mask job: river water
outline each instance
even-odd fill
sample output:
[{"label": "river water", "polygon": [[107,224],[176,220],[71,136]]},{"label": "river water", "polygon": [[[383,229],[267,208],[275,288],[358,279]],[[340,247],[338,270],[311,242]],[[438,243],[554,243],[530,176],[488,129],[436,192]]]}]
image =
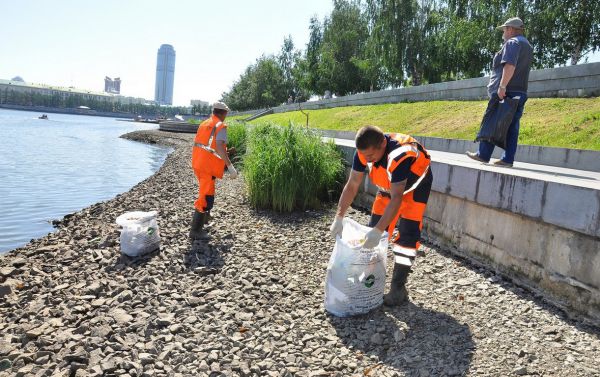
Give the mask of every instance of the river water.
[{"label": "river water", "polygon": [[0,254],[28,243],[31,239],[40,237],[54,230],[50,222],[100,201],[104,201],[126,191],[158,170],[170,152],[169,148],[135,142],[119,138],[123,134],[137,130],[157,128],[157,125],[118,121],[112,118],[78,115],[48,114],[48,120],[37,119],[42,113],[0,109]]}]

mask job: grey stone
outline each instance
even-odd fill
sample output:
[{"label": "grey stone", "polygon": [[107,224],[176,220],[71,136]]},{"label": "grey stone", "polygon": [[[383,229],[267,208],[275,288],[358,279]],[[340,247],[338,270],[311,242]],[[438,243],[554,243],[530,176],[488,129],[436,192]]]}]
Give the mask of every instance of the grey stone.
[{"label": "grey stone", "polygon": [[9,295],[12,294],[12,290],[10,285],[6,284],[1,284],[0,287],[0,297],[4,297]]}]

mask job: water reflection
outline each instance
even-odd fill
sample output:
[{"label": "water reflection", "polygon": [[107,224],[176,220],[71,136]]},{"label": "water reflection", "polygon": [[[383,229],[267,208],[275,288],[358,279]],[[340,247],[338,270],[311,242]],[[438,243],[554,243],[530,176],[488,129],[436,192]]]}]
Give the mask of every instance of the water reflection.
[{"label": "water reflection", "polygon": [[157,128],[153,125],[117,121],[111,118],[56,114],[52,114],[49,120],[38,120],[39,113],[6,110],[0,109],[0,196],[0,253],[26,244],[30,239],[42,236],[53,230],[50,221],[126,191],[158,170],[164,161],[170,149],[154,145],[148,145],[119,138],[122,134],[136,130]]}]

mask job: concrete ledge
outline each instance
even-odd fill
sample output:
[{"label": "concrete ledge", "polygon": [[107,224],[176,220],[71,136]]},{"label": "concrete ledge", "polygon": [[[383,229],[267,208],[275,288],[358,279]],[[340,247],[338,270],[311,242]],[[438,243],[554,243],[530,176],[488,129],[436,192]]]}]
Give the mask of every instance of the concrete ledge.
[{"label": "concrete ledge", "polygon": [[471,168],[435,161],[431,165],[434,173],[433,190],[479,204],[529,217],[533,220],[558,226],[594,237],[600,237],[600,191],[596,189],[565,184],[513,175],[506,172],[497,172]]},{"label": "concrete ledge", "polygon": [[175,121],[161,121],[159,124],[159,130],[164,131],[174,132],[187,133],[196,133],[198,128],[198,124],[191,124],[187,122]]},{"label": "concrete ledge", "polygon": [[[531,145],[519,145],[516,152],[515,160],[522,162],[582,170],[600,172],[600,152],[591,150],[587,150],[537,146]],[[471,140],[453,139],[447,139],[432,137],[417,136],[416,138],[427,148],[433,150],[462,154],[468,150],[475,151],[479,144]],[[500,158],[503,152],[501,148],[495,148],[493,158]]]},{"label": "concrete ledge", "polygon": [[[515,160],[521,162],[560,167],[565,168],[600,172],[600,152],[591,150],[560,148],[529,145],[519,145],[516,152]],[[459,139],[448,139],[425,136],[415,136],[428,150],[432,150],[452,153],[463,154],[469,150],[474,152],[479,144],[469,140]],[[343,131],[321,130],[323,136],[332,138],[354,140],[356,132],[352,131]],[[500,158],[503,152],[501,148],[495,148],[492,158]]]}]

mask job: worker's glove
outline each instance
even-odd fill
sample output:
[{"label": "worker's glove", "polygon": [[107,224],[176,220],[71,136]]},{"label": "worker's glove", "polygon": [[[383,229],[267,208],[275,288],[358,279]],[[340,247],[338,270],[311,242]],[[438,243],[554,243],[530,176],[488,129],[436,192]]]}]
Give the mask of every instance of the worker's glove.
[{"label": "worker's glove", "polygon": [[343,230],[343,218],[339,216],[336,216],[333,222],[330,227],[330,233],[333,238],[336,238],[339,234],[340,238]]},{"label": "worker's glove", "polygon": [[376,228],[372,228],[369,232],[366,233],[365,237],[365,241],[362,247],[367,249],[371,249],[377,246],[379,243],[381,239],[383,232]]},{"label": "worker's glove", "polygon": [[238,177],[238,173],[234,166],[232,164],[227,166],[227,171],[231,179],[235,179]]}]

